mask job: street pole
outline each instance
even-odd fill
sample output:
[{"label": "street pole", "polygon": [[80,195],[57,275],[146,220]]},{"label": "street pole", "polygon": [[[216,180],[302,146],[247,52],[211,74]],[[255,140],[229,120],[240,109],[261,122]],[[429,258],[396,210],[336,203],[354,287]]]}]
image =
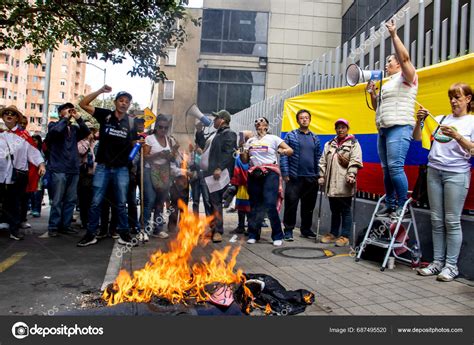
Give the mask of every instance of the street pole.
[{"label": "street pole", "polygon": [[[106,68],[102,68],[94,64],[87,61],[79,61],[79,63],[87,64],[92,66],[102,71],[103,73],[103,85],[106,85]],[[102,107],[105,108],[105,94],[106,93],[102,94]]]},{"label": "street pole", "polygon": [[42,116],[41,131],[44,136],[46,136],[48,126],[49,114],[49,97],[51,73],[52,57],[52,50],[47,50],[45,54],[46,66],[45,74],[44,97],[43,111]]}]

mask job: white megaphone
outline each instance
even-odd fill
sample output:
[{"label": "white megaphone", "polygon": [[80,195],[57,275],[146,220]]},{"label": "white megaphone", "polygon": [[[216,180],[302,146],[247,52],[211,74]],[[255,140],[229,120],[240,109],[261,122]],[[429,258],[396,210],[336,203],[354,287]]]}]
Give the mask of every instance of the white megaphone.
[{"label": "white megaphone", "polygon": [[358,65],[354,64],[350,64],[346,70],[346,80],[348,85],[352,87],[360,83],[367,82],[371,80],[383,80],[383,70],[362,70]]},{"label": "white megaphone", "polygon": [[203,114],[199,109],[196,104],[194,104],[187,110],[186,114],[188,117],[188,115],[193,117],[197,119],[206,127],[210,126],[212,122],[210,118]]}]

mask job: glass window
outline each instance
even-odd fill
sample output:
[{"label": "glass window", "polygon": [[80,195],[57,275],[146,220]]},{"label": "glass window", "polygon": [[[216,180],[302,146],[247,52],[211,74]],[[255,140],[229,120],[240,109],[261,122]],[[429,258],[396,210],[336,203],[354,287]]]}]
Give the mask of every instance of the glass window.
[{"label": "glass window", "polygon": [[165,80],[164,83],[163,100],[172,100],[174,99],[174,95],[175,81],[173,80]]},{"label": "glass window", "polygon": [[167,50],[168,56],[166,60],[166,65],[176,66],[177,62],[177,48],[171,48]]},{"label": "glass window", "polygon": [[201,45],[201,52],[206,53],[236,54],[241,55],[267,56],[268,26],[268,13],[264,12],[229,10],[209,10],[205,9],[203,15]]},{"label": "glass window", "polygon": [[265,88],[264,86],[266,77],[265,72],[256,71],[207,69],[199,69],[198,99],[198,107],[205,113],[209,113],[221,109],[225,109],[232,113],[236,113],[264,99]]}]

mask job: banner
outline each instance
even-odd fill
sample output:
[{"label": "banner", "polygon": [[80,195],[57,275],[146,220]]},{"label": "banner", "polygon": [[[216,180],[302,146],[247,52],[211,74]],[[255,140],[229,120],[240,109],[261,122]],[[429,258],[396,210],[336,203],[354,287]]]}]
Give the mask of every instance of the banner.
[{"label": "banner", "polygon": [[[323,144],[335,136],[334,121],[339,118],[346,118],[350,124],[350,133],[355,135],[362,147],[364,166],[358,176],[358,191],[384,195],[383,175],[377,150],[377,130],[375,124],[375,112],[369,109],[366,103],[364,90],[367,84],[360,84],[354,87],[345,87],[316,91],[285,100],[281,132],[282,139],[290,131],[298,127],[295,115],[299,109],[308,109],[312,115],[310,130],[317,134]],[[447,93],[451,84],[458,82],[464,82],[474,87],[474,53],[458,58],[423,68],[417,71],[419,78],[419,88],[417,101],[430,111],[433,116],[451,114],[451,109]],[[421,142],[413,141],[408,152],[405,168],[409,181],[409,187],[411,191],[418,177],[418,165],[427,163],[428,151],[422,148]],[[470,190],[465,205],[466,209],[474,210],[474,161],[470,159],[473,165]],[[370,105],[370,100],[367,96],[367,101]],[[418,105],[414,111],[418,111]]]}]

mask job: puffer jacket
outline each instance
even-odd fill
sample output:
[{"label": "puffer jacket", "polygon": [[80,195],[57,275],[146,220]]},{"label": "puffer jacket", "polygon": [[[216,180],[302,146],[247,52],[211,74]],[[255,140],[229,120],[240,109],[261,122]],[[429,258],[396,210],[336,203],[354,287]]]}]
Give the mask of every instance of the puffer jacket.
[{"label": "puffer jacket", "polygon": [[362,158],[362,152],[361,147],[357,140],[354,136],[350,135],[345,138],[343,142],[338,143],[336,137],[325,144],[323,153],[319,163],[319,176],[325,178],[325,192],[330,197],[349,197],[353,195],[355,191],[355,184],[350,184],[346,182],[346,176],[351,173],[357,176],[358,170],[363,167]]}]

